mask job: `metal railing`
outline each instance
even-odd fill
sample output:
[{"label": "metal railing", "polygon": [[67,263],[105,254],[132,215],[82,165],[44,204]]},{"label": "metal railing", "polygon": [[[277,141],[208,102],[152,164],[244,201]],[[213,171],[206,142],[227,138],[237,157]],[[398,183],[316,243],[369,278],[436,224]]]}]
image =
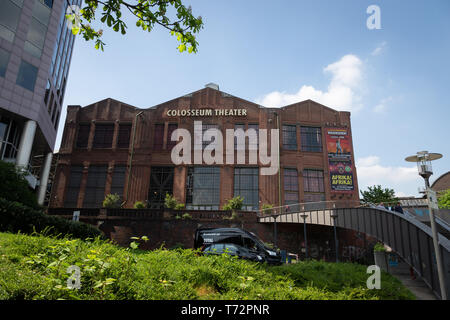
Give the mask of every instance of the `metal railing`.
[{"label": "metal railing", "polygon": [[[232,211],[202,210],[182,210],[160,209],[145,208],[141,209],[105,208],[48,208],[46,212],[50,215],[56,215],[66,217],[72,217],[74,211],[80,211],[80,218],[97,218],[101,220],[106,218],[119,219],[133,219],[137,218],[144,219],[168,219],[181,218],[186,219],[185,214],[188,214],[190,219],[199,220],[212,221],[229,219],[232,218]],[[238,220],[253,221],[258,221],[255,212],[241,211],[236,211],[236,217]]]},{"label": "metal railing", "polygon": [[[308,210],[300,204],[290,207],[297,209],[292,211],[281,210],[281,207],[273,208],[273,212],[258,212],[258,221],[264,223],[300,223],[304,223],[334,226],[341,228],[353,230],[364,233],[375,238],[389,246],[395,252],[407,263],[411,266],[437,296],[441,296],[431,228],[409,215],[369,205],[363,205],[344,208],[342,203],[334,203],[330,201],[315,204],[319,209]],[[443,266],[445,277],[446,296],[450,296],[450,240],[439,233],[439,248],[443,262]]]},{"label": "metal railing", "polygon": [[363,204],[358,200],[340,200],[336,201],[329,201],[309,202],[293,204],[286,204],[286,205],[269,208],[262,209],[257,212],[258,217],[262,217],[270,215],[280,215],[292,213],[303,212],[317,210],[323,210],[341,208],[359,207],[364,206],[368,206],[368,204]]}]

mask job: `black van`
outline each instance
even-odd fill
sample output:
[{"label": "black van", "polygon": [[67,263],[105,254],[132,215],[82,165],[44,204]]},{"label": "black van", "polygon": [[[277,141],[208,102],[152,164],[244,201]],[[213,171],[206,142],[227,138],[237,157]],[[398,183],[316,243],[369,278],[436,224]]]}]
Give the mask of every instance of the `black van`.
[{"label": "black van", "polygon": [[194,242],[194,248],[201,248],[202,251],[211,251],[207,248],[214,244],[233,244],[244,248],[244,250],[240,250],[235,254],[243,258],[248,258],[249,253],[260,261],[264,261],[270,264],[281,264],[281,255],[274,250],[267,247],[263,243],[254,233],[238,228],[201,228],[196,230]]}]

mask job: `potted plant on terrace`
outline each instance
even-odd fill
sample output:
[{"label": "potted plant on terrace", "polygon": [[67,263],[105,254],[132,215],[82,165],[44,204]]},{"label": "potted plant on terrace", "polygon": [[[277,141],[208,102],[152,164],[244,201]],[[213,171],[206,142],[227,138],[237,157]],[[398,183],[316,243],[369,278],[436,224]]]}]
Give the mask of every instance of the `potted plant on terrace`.
[{"label": "potted plant on terrace", "polygon": [[381,269],[387,272],[388,271],[388,267],[387,254],[386,249],[382,243],[377,243],[374,247],[374,255],[375,265],[377,265]]},{"label": "potted plant on terrace", "polygon": [[119,195],[117,194],[107,194],[102,204],[104,208],[111,209],[116,209],[121,208],[121,199]]},{"label": "potted plant on terrace", "polygon": [[243,205],[244,199],[244,198],[240,196],[237,196],[233,198],[228,200],[226,204],[224,205],[222,209],[225,210],[229,211],[230,209],[232,212],[231,220],[232,219],[237,219],[237,210],[241,210]]},{"label": "potted plant on terrace", "polygon": [[261,208],[262,208],[262,212],[267,215],[272,214],[273,210],[273,205],[271,204],[263,204]]}]

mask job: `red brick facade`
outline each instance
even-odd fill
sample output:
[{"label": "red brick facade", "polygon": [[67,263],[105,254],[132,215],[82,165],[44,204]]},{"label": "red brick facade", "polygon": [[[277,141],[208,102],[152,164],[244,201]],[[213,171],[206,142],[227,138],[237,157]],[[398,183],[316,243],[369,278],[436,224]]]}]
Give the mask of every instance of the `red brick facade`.
[{"label": "red brick facade", "polygon": [[[266,108],[208,87],[188,95],[169,101],[148,109],[140,109],[112,99],[106,99],[84,107],[78,106],[68,106],[65,128],[59,154],[59,160],[52,190],[50,207],[63,207],[67,197],[71,166],[82,165],[82,174],[76,206],[82,207],[86,192],[89,167],[95,165],[107,165],[106,185],[104,187],[104,195],[110,193],[114,169],[117,165],[127,166],[123,191],[124,207],[131,208],[136,201],[143,201],[148,199],[152,166],[174,166],[171,157],[171,152],[167,147],[169,141],[168,132],[170,124],[176,124],[178,128],[185,128],[192,133],[195,121],[201,121],[205,124],[217,124],[225,139],[225,129],[234,129],[236,124],[244,124],[246,129],[249,124],[258,124],[260,129],[276,129],[278,125],[292,125],[296,127],[297,150],[283,150],[283,136],[280,128],[280,175],[259,175],[259,204],[283,205],[284,193],[283,168],[297,168],[298,176],[298,201],[305,202],[302,172],[305,168],[323,170],[324,200],[359,200],[358,187],[353,154],[353,146],[351,144],[351,157],[353,176],[353,191],[345,193],[332,192],[325,134],[325,128],[346,128],[351,138],[350,113],[337,111],[310,100],[304,101],[280,108]],[[301,138],[300,126],[320,127],[321,131],[322,152],[309,152],[301,151]],[[233,171],[234,165],[220,164],[220,204],[221,208],[233,195],[234,176]],[[186,184],[188,165],[175,166],[173,181],[173,195],[183,204],[186,200]],[[102,123],[114,125],[114,129],[111,148],[93,148],[95,127]],[[195,116],[168,116],[168,110],[194,110],[203,108],[213,109],[213,115],[205,117]],[[119,127],[123,123],[132,125],[129,148],[121,148],[117,146]],[[76,144],[80,124],[90,125],[86,148],[77,148]],[[164,125],[164,132],[161,150],[155,150],[155,124]],[[214,110],[232,109],[245,110],[245,114],[215,116]],[[250,162],[246,154],[246,163]]]},{"label": "red brick facade", "polygon": [[446,173],[437,178],[434,182],[431,187],[434,191],[439,192],[441,193],[447,191],[445,190],[450,189],[450,171]]}]

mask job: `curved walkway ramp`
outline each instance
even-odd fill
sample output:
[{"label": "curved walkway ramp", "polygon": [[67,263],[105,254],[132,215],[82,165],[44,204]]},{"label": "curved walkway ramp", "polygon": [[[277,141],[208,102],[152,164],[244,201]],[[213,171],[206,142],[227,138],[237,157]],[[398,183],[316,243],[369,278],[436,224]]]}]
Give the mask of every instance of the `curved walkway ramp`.
[{"label": "curved walkway ramp", "polygon": [[[366,206],[362,206],[347,202],[322,202],[318,203],[311,203],[297,204],[258,211],[258,222],[263,223],[287,223],[328,225],[362,232],[375,238],[389,246],[407,263],[411,266],[437,296],[441,296],[431,228],[411,216],[383,209]],[[444,268],[447,297],[450,297],[450,241],[446,237],[439,233],[439,245]]]}]

